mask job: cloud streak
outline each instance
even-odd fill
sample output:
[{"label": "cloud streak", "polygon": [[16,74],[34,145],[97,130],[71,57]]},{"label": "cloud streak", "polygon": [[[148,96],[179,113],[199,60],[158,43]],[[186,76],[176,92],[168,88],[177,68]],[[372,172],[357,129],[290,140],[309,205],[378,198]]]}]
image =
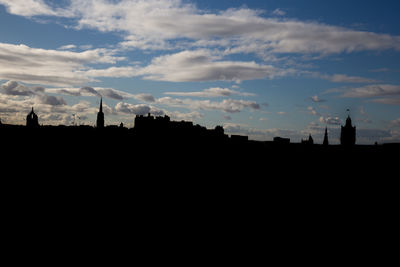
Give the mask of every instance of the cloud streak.
[{"label": "cloud streak", "polygon": [[225,99],[219,102],[218,101],[202,100],[184,99],[180,99],[168,97],[165,97],[157,99],[156,103],[172,107],[181,107],[190,109],[195,110],[216,110],[225,112],[230,113],[236,113],[241,111],[246,108],[253,110],[257,110],[261,109],[260,105],[253,101],[239,100],[229,99]]},{"label": "cloud streak", "polygon": [[177,96],[198,97],[208,98],[219,97],[228,97],[233,95],[246,96],[254,96],[254,94],[249,93],[241,92],[227,88],[213,87],[214,88],[203,89],[205,90],[194,92],[166,92],[163,94]]}]

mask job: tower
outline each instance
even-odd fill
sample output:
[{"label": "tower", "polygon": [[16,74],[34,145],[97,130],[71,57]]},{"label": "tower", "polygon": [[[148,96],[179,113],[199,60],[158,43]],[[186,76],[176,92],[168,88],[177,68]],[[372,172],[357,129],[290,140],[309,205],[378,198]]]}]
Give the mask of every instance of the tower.
[{"label": "tower", "polygon": [[104,128],[104,115],[102,107],[102,97],[100,103],[99,112],[97,113],[97,117],[96,126],[98,128]]},{"label": "tower", "polygon": [[38,117],[35,113],[33,107],[32,108],[31,112],[27,115],[26,120],[26,126],[32,128],[34,128],[39,127],[38,118]]},{"label": "tower", "polygon": [[356,127],[354,126],[352,126],[352,122],[350,116],[348,116],[346,120],[346,122],[345,126],[341,126],[341,132],[340,139],[341,145],[348,146],[350,146],[355,145],[356,139]]},{"label": "tower", "polygon": [[325,131],[323,143],[324,146],[328,146],[329,144],[328,137],[328,133],[327,128],[326,126]]}]

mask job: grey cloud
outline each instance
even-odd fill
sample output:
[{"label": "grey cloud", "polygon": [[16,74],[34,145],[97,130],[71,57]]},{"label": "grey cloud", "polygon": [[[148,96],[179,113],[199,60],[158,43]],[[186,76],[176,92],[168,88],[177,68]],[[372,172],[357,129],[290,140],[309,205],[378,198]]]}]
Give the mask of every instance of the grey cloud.
[{"label": "grey cloud", "polygon": [[143,104],[135,105],[127,103],[120,102],[116,104],[115,109],[118,113],[119,112],[127,114],[144,115],[149,113],[151,109],[150,106],[145,105]]},{"label": "grey cloud", "polygon": [[182,107],[190,109],[213,110],[217,110],[232,113],[242,112],[241,111],[246,108],[257,110],[261,108],[257,102],[252,101],[229,99],[225,99],[219,102],[215,101],[205,100],[179,99],[168,97],[165,97],[157,99],[157,103],[160,104],[177,107]]},{"label": "grey cloud", "polygon": [[74,96],[86,96],[105,97],[117,100],[122,100],[126,98],[135,98],[136,96],[126,92],[121,91],[111,88],[94,87],[84,86],[86,87],[78,88],[51,88],[45,89],[45,92],[52,93],[64,94]]},{"label": "grey cloud", "polygon": [[397,118],[397,119],[390,121],[390,125],[393,127],[400,127],[400,118]]},{"label": "grey cloud", "polygon": [[140,94],[134,95],[134,98],[142,101],[149,102],[155,102],[155,98],[150,94],[147,94],[144,93]]},{"label": "grey cloud", "polygon": [[392,105],[400,105],[400,98],[398,97],[396,98],[380,98],[372,100],[370,101],[372,102],[381,104]]},{"label": "grey cloud", "polygon": [[215,87],[211,88],[205,89],[201,91],[191,92],[167,92],[163,94],[169,95],[182,96],[203,97],[227,97],[232,95],[249,96],[254,96],[254,94],[241,92],[227,88],[224,88]]},{"label": "grey cloud", "polygon": [[363,77],[355,76],[350,76],[343,74],[335,74],[333,75],[319,75],[319,77],[330,81],[332,82],[343,83],[375,83],[378,81],[373,79]]},{"label": "grey cloud", "polygon": [[342,97],[357,98],[377,97],[393,95],[400,95],[400,86],[398,85],[382,84],[377,84],[373,85],[367,85],[362,87],[352,88],[347,89],[342,95]]},{"label": "grey cloud", "polygon": [[15,81],[9,81],[1,85],[1,89],[2,88],[4,93],[8,95],[21,96],[26,96],[33,95],[34,93],[29,87],[22,85]]},{"label": "grey cloud", "polygon": [[100,95],[94,88],[86,86],[87,87],[83,87],[79,90],[84,93],[88,93],[90,95],[101,97],[101,93]]},{"label": "grey cloud", "polygon": [[40,104],[44,104],[54,106],[66,105],[67,104],[65,100],[62,97],[58,96],[52,96],[43,94],[41,95],[36,96],[36,98]]}]

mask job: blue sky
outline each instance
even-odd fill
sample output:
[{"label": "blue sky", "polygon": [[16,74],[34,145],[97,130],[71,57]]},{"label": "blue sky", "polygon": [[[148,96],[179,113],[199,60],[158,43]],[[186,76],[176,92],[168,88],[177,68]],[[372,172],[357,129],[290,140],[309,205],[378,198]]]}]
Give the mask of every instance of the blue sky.
[{"label": "blue sky", "polygon": [[221,124],[229,134],[243,134],[258,140],[270,140],[275,136],[289,137],[296,143],[312,134],[316,142],[322,142],[325,126],[329,129],[331,143],[338,143],[339,130],[349,111],[357,130],[357,143],[400,142],[400,30],[398,26],[399,1],[354,1],[280,0],[251,1],[127,0],[116,1],[104,0],[65,0],[61,1],[39,0],[0,0],[0,117],[3,123],[22,124],[26,114],[33,105],[42,124],[94,124],[100,96],[104,99],[107,125],[123,123],[132,128],[135,115],[150,112],[157,115],[168,115],[175,120],[189,120],[210,128]]}]

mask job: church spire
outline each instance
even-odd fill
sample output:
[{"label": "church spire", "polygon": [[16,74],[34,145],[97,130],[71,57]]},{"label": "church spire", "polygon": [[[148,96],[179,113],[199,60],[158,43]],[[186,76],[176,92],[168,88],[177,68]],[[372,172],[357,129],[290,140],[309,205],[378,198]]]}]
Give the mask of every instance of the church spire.
[{"label": "church spire", "polygon": [[104,115],[102,105],[102,99],[101,97],[99,111],[97,115],[96,127],[99,128],[104,128]]},{"label": "church spire", "polygon": [[329,145],[328,137],[328,133],[327,128],[326,126],[325,131],[323,143],[324,147],[325,146]]}]

